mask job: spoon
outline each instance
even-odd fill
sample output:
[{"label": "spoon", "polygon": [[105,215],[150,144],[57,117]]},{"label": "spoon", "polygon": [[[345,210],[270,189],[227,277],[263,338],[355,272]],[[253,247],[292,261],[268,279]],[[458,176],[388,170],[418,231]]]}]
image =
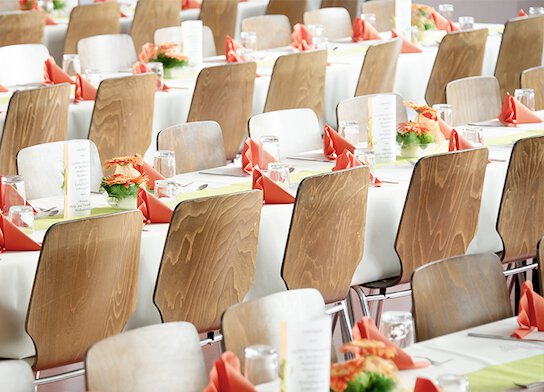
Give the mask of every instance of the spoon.
[{"label": "spoon", "polygon": [[199,191],[206,189],[208,186],[208,184],[204,184],[200,185],[197,189]]}]

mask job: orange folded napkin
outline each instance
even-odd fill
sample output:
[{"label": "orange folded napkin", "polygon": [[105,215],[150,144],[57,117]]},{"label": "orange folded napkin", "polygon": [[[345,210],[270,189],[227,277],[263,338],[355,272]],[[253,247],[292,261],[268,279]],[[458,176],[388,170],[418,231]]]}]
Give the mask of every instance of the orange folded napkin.
[{"label": "orange folded napkin", "polygon": [[369,23],[357,17],[353,24],[353,32],[352,41],[355,42],[367,40],[380,40],[381,37],[376,29]]},{"label": "orange folded napkin", "polygon": [[66,83],[75,84],[75,82],[71,79],[69,75],[64,72],[55,62],[55,60],[50,56],[45,62],[44,67],[44,84],[48,85],[55,84]]},{"label": "orange folded napkin", "polygon": [[435,384],[432,380],[425,378],[419,377],[416,379],[416,383],[414,388],[414,392],[441,392],[441,388]]},{"label": "orange folded napkin", "polygon": [[348,150],[343,150],[345,151],[336,158],[336,163],[332,170],[333,171],[337,171],[350,168],[361,166],[364,165]]},{"label": "orange folded napkin", "polygon": [[155,44],[151,43],[147,43],[142,46],[141,51],[138,56],[139,61],[145,64],[149,62],[151,58],[154,58],[156,50],[155,49]]},{"label": "orange folded napkin", "polygon": [[46,14],[45,24],[51,26],[57,25],[57,23],[53,20],[49,14]]},{"label": "orange folded napkin", "polygon": [[9,92],[9,90],[5,87],[1,85],[0,86],[0,92]]},{"label": "orange folded napkin", "polygon": [[[142,74],[150,72],[146,64],[141,62],[142,61],[139,61],[133,65],[132,70],[133,74]],[[157,89],[165,92],[169,91],[169,87],[164,83],[163,82],[161,87],[161,81],[157,76]]]},{"label": "orange folded napkin", "polygon": [[347,150],[354,154],[355,147],[350,143],[330,126],[327,124],[325,124],[324,129],[323,144],[324,142],[324,153],[329,160],[334,160],[346,150]]},{"label": "orange folded napkin", "polygon": [[96,99],[97,89],[79,74],[76,74],[76,85],[74,101],[76,103],[83,101],[92,101]]},{"label": "orange folded napkin", "polygon": [[438,30],[442,30],[450,32],[453,31],[458,31],[459,29],[455,26],[453,22],[447,19],[435,10],[431,13],[431,18],[435,24]]},{"label": "orange folded napkin", "polygon": [[502,107],[501,112],[498,117],[499,121],[506,125],[511,125],[531,123],[538,123],[544,121],[539,117],[527,107],[517,100],[508,93],[507,94],[504,101]]},{"label": "orange folded napkin", "polygon": [[0,214],[0,250],[13,251],[38,251],[41,249],[40,245],[33,240],[24,233],[6,217]]},{"label": "orange folded napkin", "polygon": [[518,16],[521,17],[528,16],[526,12],[522,9],[520,9],[518,13]]},{"label": "orange folded napkin", "polygon": [[229,35],[227,35],[225,39],[225,53],[226,59],[228,63],[232,63],[243,62],[243,59],[238,55],[237,50],[243,48],[243,46],[237,42]]},{"label": "orange folded napkin", "polygon": [[147,223],[169,223],[172,215],[172,210],[157,198],[149,193],[143,188],[139,188],[137,198],[137,207],[142,213],[144,217],[144,221]]},{"label": "orange folded napkin", "polygon": [[474,148],[474,144],[473,146],[472,143],[462,136],[458,134],[458,132],[454,129],[450,132],[449,139],[449,151],[456,151]]},{"label": "orange folded napkin", "polygon": [[149,164],[144,162],[140,165],[138,164],[134,164],[133,167],[143,175],[146,175],[148,178],[147,187],[152,190],[154,190],[155,181],[160,180],[165,180],[166,178]]},{"label": "orange folded napkin", "polygon": [[291,36],[292,40],[292,46],[300,51],[304,51],[313,49],[316,47],[313,43],[313,37],[307,27],[303,24],[298,23],[293,27],[293,31]]},{"label": "orange folded napkin", "polygon": [[396,349],[396,354],[392,359],[399,370],[403,370],[419,368],[429,366],[429,362],[414,362],[410,355],[400,348],[386,339],[383,335],[381,335],[373,320],[367,317],[363,317],[353,329],[353,337],[356,339],[368,339],[378,341],[385,343],[387,347],[394,348]]},{"label": "orange folded napkin", "polygon": [[272,162],[277,162],[276,158],[270,154],[266,150],[264,153],[263,159],[261,162],[261,146],[255,141],[251,138],[247,137],[244,143],[242,155],[242,170],[248,174],[251,174],[252,170],[257,166],[263,167],[267,165]]},{"label": "orange folded napkin", "polygon": [[240,368],[240,362],[234,353],[227,351],[221,355],[220,359],[215,361],[214,365],[209,374],[210,382],[203,392],[255,392],[256,390],[252,384],[242,375]]},{"label": "orange folded napkin", "polygon": [[535,330],[544,331],[544,298],[535,292],[531,281],[525,281],[522,287],[522,293],[518,307],[518,323],[521,327],[516,330],[512,336],[522,339]]},{"label": "orange folded napkin", "polygon": [[182,10],[189,9],[193,9],[200,8],[201,6],[200,2],[199,2],[196,0],[182,0],[182,4],[181,8]]},{"label": "orange folded napkin", "polygon": [[265,175],[263,175],[257,165],[253,170],[252,185],[252,189],[257,189],[263,191],[263,199],[265,204],[290,204],[295,202],[295,198],[284,189],[282,188],[271,179]]},{"label": "orange folded napkin", "polygon": [[[402,41],[401,53],[420,53],[423,51],[415,45],[408,41],[403,37],[400,37]],[[395,38],[399,37],[395,30],[393,28],[391,38]]]}]

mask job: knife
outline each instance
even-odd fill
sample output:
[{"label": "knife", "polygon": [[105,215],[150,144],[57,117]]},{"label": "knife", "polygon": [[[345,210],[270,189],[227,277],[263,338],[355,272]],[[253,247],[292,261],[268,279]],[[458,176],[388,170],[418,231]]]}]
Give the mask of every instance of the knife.
[{"label": "knife", "polygon": [[535,343],[543,343],[544,345],[544,340],[534,339],[520,339],[512,337],[506,336],[494,335],[488,334],[472,333],[468,333],[468,336],[472,337],[483,338],[492,339],[507,340],[520,342]]}]

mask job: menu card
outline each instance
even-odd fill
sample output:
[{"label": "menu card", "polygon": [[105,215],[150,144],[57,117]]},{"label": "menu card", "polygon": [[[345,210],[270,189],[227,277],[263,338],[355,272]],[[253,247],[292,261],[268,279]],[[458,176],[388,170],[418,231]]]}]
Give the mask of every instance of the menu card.
[{"label": "menu card", "polygon": [[369,139],[372,144],[377,162],[394,162],[396,159],[396,96],[392,94],[380,94],[369,99],[369,106],[368,110],[371,126],[369,133]]},{"label": "menu card", "polygon": [[395,0],[395,26],[396,30],[399,35],[404,35],[407,30],[407,28],[411,28],[412,8],[412,0]]},{"label": "menu card", "polygon": [[87,216],[91,214],[91,183],[90,160],[90,144],[89,140],[73,140],[65,142],[64,150],[64,218],[80,216]]},{"label": "menu card", "polygon": [[201,20],[191,20],[182,22],[182,32],[183,54],[188,57],[190,65],[198,66],[202,64],[203,58],[203,25]]}]

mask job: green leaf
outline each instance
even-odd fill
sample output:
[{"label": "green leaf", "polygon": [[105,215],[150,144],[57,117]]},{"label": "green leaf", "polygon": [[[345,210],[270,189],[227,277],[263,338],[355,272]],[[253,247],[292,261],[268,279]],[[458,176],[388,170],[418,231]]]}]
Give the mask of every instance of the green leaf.
[{"label": "green leaf", "polygon": [[159,53],[156,58],[150,59],[150,62],[158,62],[162,63],[164,68],[171,68],[185,66],[188,64],[187,60],[183,59],[184,60],[175,59],[177,58],[172,58],[167,56],[163,53]]},{"label": "green leaf", "polygon": [[428,144],[434,142],[434,138],[432,134],[422,134],[418,136],[419,142],[421,144]]},{"label": "green leaf", "polygon": [[130,184],[128,187],[123,184],[108,185],[102,182],[101,186],[101,190],[105,190],[110,197],[120,200],[130,197],[134,197],[138,194],[139,185],[135,184]]}]

